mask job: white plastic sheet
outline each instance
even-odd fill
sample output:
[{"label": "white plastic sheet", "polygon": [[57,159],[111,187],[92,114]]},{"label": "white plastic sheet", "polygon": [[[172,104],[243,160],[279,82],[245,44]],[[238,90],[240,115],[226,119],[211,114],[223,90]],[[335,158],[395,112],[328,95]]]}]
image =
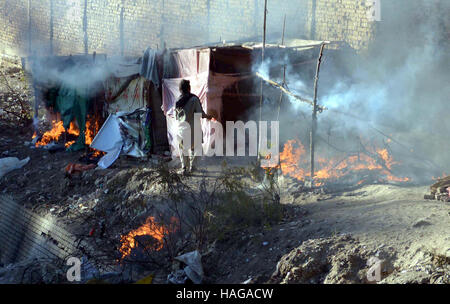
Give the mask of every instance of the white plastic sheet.
[{"label": "white plastic sheet", "polygon": [[91,143],[90,147],[108,153],[99,160],[98,165],[101,168],[105,169],[109,167],[118,157],[122,149],[123,143],[122,138],[120,132],[119,122],[116,115],[111,114],[107,119]]},{"label": "white plastic sheet", "polygon": [[184,254],[174,258],[177,260],[186,264],[186,267],[183,269],[188,277],[196,284],[201,284],[203,279],[204,274],[201,259],[201,255],[197,250],[190,252]]},{"label": "white plastic sheet", "polygon": [[[114,163],[121,153],[135,157],[142,157],[146,155],[139,147],[135,139],[139,136],[133,128],[124,121],[123,121],[121,117],[132,113],[123,112],[119,112],[116,114],[110,114],[109,116],[91,143],[90,147],[108,153],[99,160],[98,165],[101,168],[106,169]],[[121,133],[121,126],[126,129],[130,136],[124,138]]]},{"label": "white plastic sheet", "polygon": [[20,160],[15,157],[7,157],[5,158],[1,158],[0,161],[0,179],[6,174],[16,169],[20,169],[21,168],[29,162],[30,158],[30,157],[24,158],[26,159]]}]

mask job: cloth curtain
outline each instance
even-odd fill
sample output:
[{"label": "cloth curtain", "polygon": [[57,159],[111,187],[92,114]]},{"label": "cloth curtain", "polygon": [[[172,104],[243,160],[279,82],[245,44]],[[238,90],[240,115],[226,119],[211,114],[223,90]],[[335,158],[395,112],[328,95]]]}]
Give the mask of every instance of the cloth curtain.
[{"label": "cloth curtain", "polygon": [[146,107],[146,102],[144,94],[144,90],[145,84],[146,79],[142,77],[138,77],[130,81],[127,87],[113,100],[111,100],[123,86],[130,79],[124,78],[110,78],[105,81],[105,90],[106,100],[110,102],[108,102],[108,111],[111,115],[120,112],[132,112],[140,108]]}]

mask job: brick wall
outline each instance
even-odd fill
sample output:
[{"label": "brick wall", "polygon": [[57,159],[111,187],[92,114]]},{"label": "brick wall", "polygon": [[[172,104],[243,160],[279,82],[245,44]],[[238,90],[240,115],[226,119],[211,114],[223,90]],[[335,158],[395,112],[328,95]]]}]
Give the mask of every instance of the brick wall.
[{"label": "brick wall", "polygon": [[[0,53],[27,55],[30,35],[32,50],[39,53],[72,54],[84,52],[86,40],[88,52],[115,54],[138,55],[148,46],[161,48],[164,43],[169,47],[186,47],[224,40],[228,41],[249,38],[261,39],[264,1],[260,0],[64,0],[0,0]],[[286,13],[286,36],[292,38],[339,40],[345,41],[354,49],[365,49],[373,37],[374,24],[367,21],[365,0],[268,0],[267,36],[279,39],[281,35],[283,18]],[[31,26],[29,32],[28,13],[30,14]]]}]

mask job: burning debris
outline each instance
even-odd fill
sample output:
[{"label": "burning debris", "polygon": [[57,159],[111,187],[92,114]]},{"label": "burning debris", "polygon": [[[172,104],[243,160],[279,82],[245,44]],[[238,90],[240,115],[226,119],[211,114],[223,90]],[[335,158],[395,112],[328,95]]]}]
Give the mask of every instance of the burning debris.
[{"label": "burning debris", "polygon": [[[80,130],[76,123],[72,121],[68,129],[66,130],[63,125],[63,121],[52,121],[52,128],[48,131],[44,132],[43,134],[35,144],[35,147],[44,147],[52,143],[56,143],[63,139],[64,141],[64,148],[69,149],[77,140],[67,140],[70,138],[78,138],[80,135]],[[91,144],[96,133],[100,128],[100,122],[88,116],[86,123],[84,135],[86,146]],[[32,139],[36,138],[38,136],[34,132]],[[99,154],[102,152],[92,149],[97,153],[95,154]]]},{"label": "burning debris", "polygon": [[[389,153],[387,148],[378,148],[372,147],[370,148],[364,148],[361,152],[356,155],[346,155],[340,158],[338,157],[326,158],[322,157],[317,159],[318,167],[314,177],[317,182],[316,185],[320,186],[331,183],[338,183],[340,182],[360,185],[364,183],[369,183],[377,181],[404,182],[408,182],[410,178],[403,178],[393,175],[392,171],[394,165],[398,164]],[[280,154],[280,162],[282,173],[303,182],[311,177],[308,170],[309,162],[306,151],[302,143],[298,140],[288,140],[284,146],[283,150]]]},{"label": "burning debris", "polygon": [[[146,219],[144,224],[136,229],[131,231],[127,234],[122,236],[120,240],[121,244],[119,251],[122,255],[121,260],[131,255],[133,250],[137,248],[141,245],[143,251],[160,251],[164,246],[165,237],[177,230],[177,226],[178,220],[172,216],[171,223],[167,226],[156,222],[155,217],[151,216]],[[149,242],[139,242],[135,239],[141,236],[150,236],[153,240]]]}]

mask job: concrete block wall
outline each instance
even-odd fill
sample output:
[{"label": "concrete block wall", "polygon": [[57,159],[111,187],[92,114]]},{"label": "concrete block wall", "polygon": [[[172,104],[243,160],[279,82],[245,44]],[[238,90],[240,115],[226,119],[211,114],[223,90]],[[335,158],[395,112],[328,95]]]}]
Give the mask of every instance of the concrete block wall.
[{"label": "concrete block wall", "polygon": [[[42,54],[52,53],[59,55],[83,53],[86,47],[89,53],[95,52],[111,54],[140,55],[147,46],[161,48],[165,42],[168,47],[187,47],[205,44],[222,40],[229,41],[250,38],[261,39],[262,31],[264,0],[28,0],[0,0],[0,53],[24,55],[29,53],[29,43],[32,51]],[[284,15],[286,15],[286,37],[293,38],[339,40],[345,41],[353,48],[358,50],[367,48],[374,34],[374,25],[367,20],[365,0],[268,0],[267,33],[268,37],[280,39]]]},{"label": "concrete block wall", "polygon": [[351,47],[356,50],[367,49],[374,36],[376,23],[369,21],[367,14],[369,10],[366,0],[333,0],[321,1],[311,0],[309,3],[310,7],[309,12],[312,12],[308,15],[310,35],[312,39],[323,40],[344,41]]}]

